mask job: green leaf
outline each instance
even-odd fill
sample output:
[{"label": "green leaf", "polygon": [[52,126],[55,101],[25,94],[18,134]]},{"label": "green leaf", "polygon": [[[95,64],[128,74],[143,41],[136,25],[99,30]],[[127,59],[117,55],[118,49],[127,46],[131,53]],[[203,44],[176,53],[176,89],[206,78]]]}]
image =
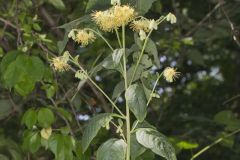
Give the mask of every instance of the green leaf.
[{"label": "green leaf", "polygon": [[35,87],[35,82],[31,79],[25,76],[24,75],[14,87],[15,91],[19,94],[24,97],[28,95],[32,92]]},{"label": "green leaf", "polygon": [[131,136],[131,151],[130,149],[131,153],[131,159],[134,160],[141,155],[146,151],[146,148],[145,148],[140,144],[137,142],[136,136],[137,135],[133,134]]},{"label": "green leaf", "polygon": [[125,93],[126,101],[130,109],[138,120],[141,122],[144,120],[147,114],[147,110],[146,99],[144,91],[141,86],[140,86],[136,84],[129,86],[129,87]]},{"label": "green leaf", "polygon": [[155,65],[158,67],[160,67],[160,62],[157,49],[156,44],[153,42],[154,41],[149,38],[148,42],[145,49],[147,53],[148,53],[153,56]]},{"label": "green leaf", "polygon": [[121,70],[120,65],[115,63],[113,60],[113,59],[112,55],[107,56],[104,60],[103,59],[102,65],[104,68],[109,69],[116,70],[120,72],[121,72]]},{"label": "green leaf", "polygon": [[137,129],[136,134],[137,141],[145,147],[152,150],[155,153],[167,159],[168,160],[176,160],[175,150],[166,137],[157,131],[151,128],[139,128],[141,129]]},{"label": "green leaf", "polygon": [[110,123],[108,122],[112,119],[112,115],[114,114],[108,113],[103,113],[105,114],[100,114],[92,118],[87,125],[83,132],[82,140],[82,144],[83,152],[85,152],[93,139],[97,134],[101,128],[101,127],[105,126],[106,123]]},{"label": "green leaf", "polygon": [[87,13],[92,11],[93,10],[105,9],[109,7],[111,3],[111,0],[88,0],[87,6],[86,7],[86,11]]},{"label": "green leaf", "polygon": [[43,63],[41,59],[35,56],[19,55],[16,60],[16,64],[23,73],[24,71],[26,75],[34,81],[40,81],[43,77],[45,68]]},{"label": "green leaf", "polygon": [[37,118],[38,122],[41,127],[46,128],[50,127],[53,122],[54,122],[55,118],[53,113],[50,109],[46,108],[42,108],[38,111],[38,115]]},{"label": "green leaf", "polygon": [[104,143],[100,146],[97,152],[97,160],[125,160],[125,157],[127,145],[122,139],[118,139],[112,138],[114,139],[110,139]]},{"label": "green leaf", "polygon": [[60,10],[64,10],[66,8],[65,5],[62,0],[48,0],[47,2],[51,4],[56,8]]},{"label": "green leaf", "polygon": [[65,159],[72,160],[73,158],[73,152],[75,148],[75,139],[74,141],[73,137],[67,135],[53,134],[49,139],[48,145],[49,145],[50,150],[54,153],[55,157],[55,160],[67,160]]},{"label": "green leaf", "polygon": [[22,53],[18,51],[10,51],[12,52],[8,52],[4,57],[1,62],[1,69],[0,67],[1,73],[2,73],[7,70],[7,68],[11,62],[13,62],[16,58],[18,56]]},{"label": "green leaf", "polygon": [[76,152],[75,150],[78,159],[83,160],[89,160],[91,156],[91,154],[90,150],[87,150],[83,155],[82,147],[81,143],[78,143],[77,141],[76,146]]},{"label": "green leaf", "polygon": [[134,9],[135,7],[138,14],[139,15],[143,15],[147,13],[150,9],[152,6],[153,2],[157,1],[155,0],[122,0],[122,3],[127,4],[131,4],[129,5],[134,6]]},{"label": "green leaf", "polygon": [[112,56],[113,61],[117,66],[121,61],[121,59],[123,55],[124,54],[123,49],[116,49],[115,51],[114,49]]},{"label": "green leaf", "polygon": [[4,72],[3,77],[5,87],[10,88],[14,86],[18,81],[20,78],[19,74],[22,73],[19,70],[18,66],[16,64],[14,60],[7,68],[8,69]]},{"label": "green leaf", "polygon": [[150,150],[145,151],[141,156],[140,156],[135,160],[154,160],[155,158],[155,154]]},{"label": "green leaf", "polygon": [[[151,41],[150,37],[146,46],[145,51],[151,55],[152,57],[153,55],[154,62],[157,67],[160,67],[160,61],[158,55],[158,51],[156,45],[152,39]],[[140,50],[141,50],[143,46],[142,42],[137,34],[134,34],[134,38],[135,42],[137,45],[139,49]],[[142,59],[144,59],[143,57]]]},{"label": "green leaf", "polygon": [[41,145],[41,138],[38,132],[33,132],[27,131],[29,132],[25,132],[24,137],[24,139],[23,148],[30,151],[32,153],[33,153],[37,152]]},{"label": "green leaf", "polygon": [[37,112],[33,109],[32,108],[28,110],[24,113],[22,120],[22,124],[24,124],[29,128],[27,129],[32,129],[32,128],[37,122]]}]

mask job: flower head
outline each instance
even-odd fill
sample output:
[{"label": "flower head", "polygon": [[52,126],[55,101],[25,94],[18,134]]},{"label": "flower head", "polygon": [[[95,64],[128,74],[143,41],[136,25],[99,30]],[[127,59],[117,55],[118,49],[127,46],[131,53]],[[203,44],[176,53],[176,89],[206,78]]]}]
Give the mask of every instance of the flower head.
[{"label": "flower head", "polygon": [[168,13],[168,15],[166,17],[166,21],[168,21],[172,24],[173,24],[177,22],[176,16],[174,14],[170,13]]},{"label": "flower head", "polygon": [[54,68],[56,71],[62,72],[67,71],[70,67],[68,63],[67,64],[68,60],[66,54],[64,56],[56,57],[51,60],[52,61],[51,64]]},{"label": "flower head", "polygon": [[131,27],[133,31],[140,32],[142,29],[144,32],[148,32],[151,30],[149,28],[150,24],[150,20],[148,19],[144,19],[142,18],[138,20],[134,20],[131,24],[130,27]]},{"label": "flower head", "polygon": [[117,5],[113,7],[114,13],[115,18],[117,23],[119,27],[123,25],[125,25],[129,23],[134,18],[136,14],[134,8],[131,7],[127,5],[124,5],[122,6]]},{"label": "flower head", "polygon": [[156,21],[153,19],[151,21],[150,19],[149,29],[151,30],[155,29],[156,31],[158,29],[158,25]]},{"label": "flower head", "polygon": [[163,74],[163,75],[167,82],[172,82],[177,78],[179,77],[180,73],[181,72],[177,72],[176,69],[169,67],[168,67],[164,69]]},{"label": "flower head", "polygon": [[84,47],[88,45],[89,43],[94,42],[94,41],[96,38],[93,32],[84,30],[78,30],[74,40],[80,44]]},{"label": "flower head", "polygon": [[129,23],[134,17],[136,14],[135,15],[135,10],[131,7],[126,5],[120,6],[121,5],[116,5],[105,11],[97,11],[92,14],[93,19],[95,22],[103,31],[110,32],[114,29],[115,29],[123,25],[125,25]]},{"label": "flower head", "polygon": [[113,10],[108,10],[104,11],[97,11],[92,14],[93,19],[95,22],[100,28],[101,29],[106,32],[110,32],[114,29],[117,28],[116,20],[112,11]]}]

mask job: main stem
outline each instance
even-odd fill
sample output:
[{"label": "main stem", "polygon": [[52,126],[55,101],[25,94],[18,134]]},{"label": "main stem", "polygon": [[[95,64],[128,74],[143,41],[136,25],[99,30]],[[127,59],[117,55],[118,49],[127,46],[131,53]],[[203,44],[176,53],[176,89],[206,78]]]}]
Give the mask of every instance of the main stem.
[{"label": "main stem", "polygon": [[[126,102],[126,118],[127,134],[126,132],[127,136],[127,149],[126,160],[130,160],[130,151],[131,143],[130,145],[131,139],[130,140],[131,135],[130,137],[131,132],[130,127],[130,113],[128,104]],[[123,62],[124,64],[124,75],[125,91],[126,91],[128,87],[127,78],[127,72],[126,57],[126,53],[125,38],[125,27],[123,24],[122,29],[122,38],[123,44],[122,44],[124,52]],[[126,100],[126,97],[125,98]]]}]

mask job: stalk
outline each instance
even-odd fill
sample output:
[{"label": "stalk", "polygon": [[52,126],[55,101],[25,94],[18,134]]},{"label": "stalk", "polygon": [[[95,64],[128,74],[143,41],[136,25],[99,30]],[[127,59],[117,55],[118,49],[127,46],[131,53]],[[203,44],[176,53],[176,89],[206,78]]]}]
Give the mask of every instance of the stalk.
[{"label": "stalk", "polygon": [[[130,136],[131,132],[130,127],[130,113],[128,104],[126,102],[126,118],[127,134],[126,132],[127,136],[127,149],[126,160],[130,160],[130,150],[131,146],[130,142],[131,142]],[[122,38],[123,44],[122,44],[124,52],[123,61],[124,65],[123,63],[124,71],[124,75],[125,91],[126,91],[128,87],[127,80],[127,73],[126,58],[126,51],[125,36],[125,27],[123,24],[122,29]],[[125,98],[126,100],[126,97]]]}]

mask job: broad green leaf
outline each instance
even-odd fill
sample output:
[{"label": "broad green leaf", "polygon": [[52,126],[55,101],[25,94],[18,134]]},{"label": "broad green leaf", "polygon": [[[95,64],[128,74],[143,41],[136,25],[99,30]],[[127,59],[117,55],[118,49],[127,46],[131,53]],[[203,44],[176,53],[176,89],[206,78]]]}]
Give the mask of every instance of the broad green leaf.
[{"label": "broad green leaf", "polygon": [[144,15],[145,14],[149,11],[152,6],[153,2],[157,1],[155,0],[146,0],[148,1],[144,0],[126,0],[128,1],[133,4],[134,4],[136,9],[137,9],[137,13],[140,15]]},{"label": "broad green leaf", "polygon": [[37,152],[41,145],[41,138],[38,132],[31,132],[29,131],[25,133],[24,136],[24,141],[23,145],[24,149],[28,150],[32,153],[33,153]]},{"label": "broad green leaf", "polygon": [[10,114],[12,113],[12,105],[10,101],[6,99],[0,99],[0,120],[4,119],[6,117]]},{"label": "broad green leaf", "polygon": [[155,154],[150,150],[146,150],[143,154],[136,159],[137,160],[154,160],[155,158]]},{"label": "broad green leaf", "polygon": [[125,160],[125,157],[127,145],[122,139],[118,139],[112,138],[114,139],[110,139],[104,143],[100,146],[97,152],[97,160]]},{"label": "broad green leaf", "polygon": [[51,4],[56,8],[60,10],[64,10],[66,8],[65,5],[62,0],[48,0],[47,2]]},{"label": "broad green leaf", "polygon": [[101,128],[102,127],[103,127],[107,124],[105,123],[110,123],[108,122],[112,119],[112,115],[114,114],[108,113],[103,113],[105,114],[100,114],[92,118],[87,125],[83,132],[82,140],[82,144],[83,152],[85,152],[93,139],[97,134]]},{"label": "broad green leaf", "polygon": [[[149,55],[153,56],[154,62],[157,67],[160,67],[160,62],[157,49],[156,44],[149,38],[148,42],[145,49],[146,52],[150,54]],[[143,46],[143,42],[140,39],[137,34],[134,34],[134,38],[135,42],[137,45],[139,49],[140,50],[141,50]]]},{"label": "broad green leaf", "polygon": [[130,109],[138,120],[141,122],[144,120],[147,114],[147,110],[146,99],[144,91],[141,86],[140,86],[136,84],[129,86],[129,87],[125,93],[126,102],[128,105]]},{"label": "broad green leaf", "polygon": [[37,112],[33,109],[32,108],[28,110],[24,113],[22,120],[22,124],[24,124],[29,128],[27,129],[32,129],[32,128],[37,122]]},{"label": "broad green leaf", "polygon": [[117,71],[121,72],[120,64],[116,64],[113,60],[112,55],[107,56],[104,60],[103,59],[102,65],[104,68],[109,69],[117,70]]},{"label": "broad green leaf", "polygon": [[131,136],[131,151],[130,149],[131,153],[131,159],[134,160],[141,155],[146,151],[146,147],[145,149],[141,144],[139,144],[136,138],[136,136],[137,135],[133,134]]},{"label": "broad green leaf", "polygon": [[15,91],[19,94],[24,97],[28,95],[34,90],[35,86],[35,82],[31,79],[25,76],[24,75],[14,87]]},{"label": "broad green leaf", "polygon": [[49,139],[48,141],[50,150],[54,153],[55,157],[55,160],[67,160],[65,159],[72,160],[73,158],[73,152],[75,148],[75,141],[72,136],[57,134],[53,134]]},{"label": "broad green leaf", "polygon": [[91,154],[90,150],[87,150],[83,155],[82,147],[81,143],[76,143],[76,152],[75,150],[78,159],[83,160],[89,160],[91,156]]},{"label": "broad green leaf", "polygon": [[166,137],[157,131],[151,128],[138,128],[136,132],[136,137],[137,141],[145,147],[152,150],[155,153],[167,159],[168,160],[176,160],[175,150]]},{"label": "broad green leaf", "polygon": [[16,61],[14,61],[10,63],[3,75],[3,78],[5,87],[10,88],[14,86],[18,81],[20,78],[19,74],[21,74],[21,73],[18,67],[15,62]]},{"label": "broad green leaf", "polygon": [[153,42],[154,41],[149,38],[147,45],[145,51],[146,49],[146,53],[147,52],[151,55],[153,56],[155,65],[158,67],[160,67],[160,62],[157,49],[156,44]]},{"label": "broad green leaf", "polygon": [[1,68],[0,69],[2,74],[4,71],[6,71],[7,68],[10,64],[12,62],[16,59],[16,57],[20,55],[22,52],[16,51],[10,51],[12,52],[8,52],[3,58],[1,62]]},{"label": "broad green leaf", "polygon": [[16,60],[16,64],[23,73],[24,71],[26,75],[27,73],[27,77],[31,78],[34,81],[40,81],[43,77],[45,68],[43,63],[41,59],[35,56],[19,55]]},{"label": "broad green leaf", "polygon": [[50,127],[53,122],[54,122],[55,118],[53,113],[50,109],[46,108],[42,108],[38,111],[38,115],[37,118],[38,122],[41,127],[46,128]]},{"label": "broad green leaf", "polygon": [[124,88],[124,81],[120,81],[115,87],[113,91],[113,95],[112,96],[113,99],[118,98],[125,89]]},{"label": "broad green leaf", "polygon": [[114,49],[112,56],[113,61],[117,66],[121,61],[121,59],[123,55],[124,54],[123,49],[116,49],[115,51]]},{"label": "broad green leaf", "polygon": [[88,0],[88,2],[86,8],[86,12],[88,13],[92,11],[92,10],[107,9],[109,6],[110,8],[111,0]]},{"label": "broad green leaf", "polygon": [[139,14],[137,15],[143,15],[147,13],[150,9],[153,3],[154,2],[157,0],[121,0],[122,4],[127,4],[135,8],[137,13]]}]

